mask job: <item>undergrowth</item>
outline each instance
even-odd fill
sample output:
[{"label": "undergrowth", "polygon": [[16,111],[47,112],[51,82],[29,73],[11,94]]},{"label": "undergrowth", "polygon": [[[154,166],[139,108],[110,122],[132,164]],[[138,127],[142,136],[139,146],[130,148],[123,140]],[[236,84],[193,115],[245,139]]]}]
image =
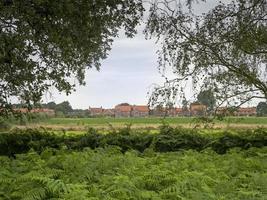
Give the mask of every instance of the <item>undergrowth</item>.
[{"label": "undergrowth", "polygon": [[218,154],[209,149],[200,152],[192,150],[164,153],[158,153],[148,148],[142,153],[133,150],[122,153],[120,148],[116,147],[107,147],[109,148],[85,149],[82,151],[76,151],[64,149],[58,150],[48,148],[39,154],[32,150],[26,154],[17,155],[15,159],[4,156],[0,157],[0,199],[7,200],[50,200],[55,199],[78,200],[108,200],[112,199],[153,200],[169,199],[170,200],[243,200],[263,200],[267,198],[267,148],[251,148],[246,151],[236,148],[232,149],[227,153],[223,155]]},{"label": "undergrowth", "polygon": [[25,153],[32,149],[40,153],[47,148],[59,149],[64,148],[75,150],[81,150],[88,147],[92,149],[101,147],[116,146],[120,147],[121,151],[125,152],[132,149],[142,152],[149,148],[157,152],[169,152],[192,149],[199,151],[209,148],[220,154],[224,154],[232,148],[238,147],[244,149],[248,149],[252,147],[262,147],[267,146],[267,133],[266,129],[246,130],[237,130],[234,132],[227,131],[217,132],[202,133],[196,129],[187,129],[175,128],[165,125],[160,128],[159,134],[150,134],[149,130],[143,130],[145,131],[131,129],[130,126],[122,129],[110,129],[109,134],[101,134],[95,129],[91,128],[84,134],[73,136],[66,135],[64,132],[61,134],[55,134],[44,129],[30,129],[22,130],[18,129],[13,131],[0,134],[0,155],[15,156],[14,154]]}]

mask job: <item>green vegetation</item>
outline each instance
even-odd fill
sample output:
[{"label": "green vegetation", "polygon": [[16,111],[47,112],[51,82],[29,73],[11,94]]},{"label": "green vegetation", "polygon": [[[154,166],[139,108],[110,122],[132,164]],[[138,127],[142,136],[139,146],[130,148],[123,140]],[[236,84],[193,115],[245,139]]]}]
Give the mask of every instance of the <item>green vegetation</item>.
[{"label": "green vegetation", "polygon": [[252,147],[262,147],[267,146],[267,129],[246,130],[225,131],[203,131],[175,128],[166,125],[161,126],[158,134],[151,134],[149,130],[133,130],[128,127],[121,129],[110,130],[108,134],[101,134],[98,130],[90,128],[87,133],[76,135],[68,135],[63,132],[62,134],[49,132],[45,130],[39,130],[33,129],[21,130],[17,129],[7,133],[0,134],[0,155],[14,156],[20,153],[25,153],[32,149],[40,153],[47,148],[53,148],[55,149],[66,148],[70,150],[82,150],[88,147],[92,149],[99,148],[104,148],[108,146],[117,146],[124,152],[133,149],[142,152],[146,151],[148,149],[158,152],[168,152],[193,149],[199,151],[209,148],[213,149],[216,153],[224,154],[230,149],[237,147],[244,149],[248,149]]},{"label": "green vegetation", "polygon": [[26,154],[17,155],[16,159],[5,157],[0,157],[0,195],[1,199],[19,200],[22,199],[43,200],[47,199],[86,200],[130,199],[147,200],[159,200],[164,199],[175,200],[179,199],[196,200],[239,200],[249,199],[258,200],[264,200],[267,196],[267,148],[252,148],[246,151],[242,151],[239,149],[234,149],[223,155],[219,155],[209,150],[198,152],[190,150],[186,151],[169,153],[156,153],[152,151],[148,151],[141,154],[135,151],[129,151],[123,154],[117,147],[109,147],[104,149],[100,148],[95,150],[86,149],[83,151],[75,151],[47,149],[40,154],[32,151]]},{"label": "green vegetation", "polygon": [[158,101],[166,102],[171,99],[182,99],[188,88],[188,84],[192,85],[195,93],[200,89],[212,90],[216,99],[217,105],[228,104],[234,106],[242,105],[246,102],[254,98],[267,99],[267,88],[266,63],[267,53],[266,49],[267,39],[266,17],[267,7],[267,0],[247,0],[217,1],[211,6],[210,2],[203,0],[186,0],[187,4],[178,0],[151,0],[150,11],[145,32],[148,37],[156,37],[161,49],[158,52],[158,62],[160,70],[173,69],[174,77],[166,77],[165,83],[160,86],[155,86],[155,90],[150,99],[150,104],[154,105]]},{"label": "green vegetation", "polygon": [[19,200],[23,199],[32,200],[64,199],[69,200],[103,200],[118,199],[155,200],[166,199],[175,200],[179,199],[184,200],[242,200],[246,199],[263,200],[267,197],[267,129],[245,130],[235,130],[229,131],[173,128],[167,125],[161,125],[158,134],[153,134],[148,130],[140,130],[132,129],[128,126],[121,129],[110,129],[108,134],[103,134],[95,129],[89,129],[86,133],[78,135],[70,135],[63,132],[55,134],[44,129],[29,129],[25,130],[17,129],[0,134],[0,199],[7,200]]},{"label": "green vegetation", "polygon": [[[6,0],[0,2],[0,16],[1,20],[0,27],[1,32],[0,37],[0,49],[1,53],[0,66],[0,92],[1,112],[10,108],[10,99],[17,97],[22,100],[29,106],[33,104],[39,103],[43,95],[52,87],[67,94],[74,90],[75,86],[79,84],[84,86],[85,71],[89,68],[95,68],[99,70],[101,60],[105,59],[110,51],[113,40],[118,34],[119,30],[123,29],[128,37],[132,37],[136,32],[135,28],[138,25],[143,13],[143,7],[140,1],[94,1],[93,3],[86,0],[61,2],[53,1],[18,1]],[[77,80],[76,82],[70,81],[70,77]],[[6,113],[0,112],[1,115]]]},{"label": "green vegetation", "polygon": [[[45,124],[51,124],[51,125],[55,124],[60,125],[60,124],[73,125],[90,125],[105,124],[109,123],[114,124],[138,124],[162,124],[163,121],[170,124],[187,124],[194,123],[197,119],[198,118],[188,117],[178,117],[172,118],[174,117],[161,118],[153,117],[150,117],[146,118],[51,118],[44,121],[40,123]],[[227,117],[223,119],[225,120],[219,121],[221,120],[215,120],[215,123],[223,123],[244,124],[251,124],[266,125],[267,123],[267,117]]]}]

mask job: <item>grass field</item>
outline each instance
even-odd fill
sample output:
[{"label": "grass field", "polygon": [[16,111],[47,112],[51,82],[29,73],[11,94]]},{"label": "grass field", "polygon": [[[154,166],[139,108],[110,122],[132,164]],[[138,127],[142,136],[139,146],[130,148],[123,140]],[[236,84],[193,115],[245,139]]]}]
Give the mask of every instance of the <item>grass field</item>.
[{"label": "grass field", "polygon": [[[121,124],[130,124],[128,123],[137,124],[160,124],[164,122],[171,124],[185,124],[194,123],[196,120],[196,118],[188,117],[162,118],[150,117],[148,118],[53,118],[41,123],[48,124],[72,124],[76,125],[85,124],[90,125],[105,124],[109,123],[114,124],[118,123]],[[220,121],[216,120],[215,123],[226,123],[247,124],[252,124],[267,125],[267,117],[228,117],[230,118],[226,118],[222,121]]]},{"label": "grass field", "polygon": [[[25,127],[34,128],[43,127],[54,130],[63,130],[61,129],[72,131],[81,131],[85,130],[89,127],[93,127],[99,129],[109,129],[111,125],[115,128],[119,128],[124,127],[128,124],[131,124],[132,128],[138,128],[143,129],[145,128],[156,129],[164,123],[166,123],[172,126],[180,126],[186,128],[191,128],[197,125],[204,125],[196,118],[190,117],[162,118],[151,117],[147,118],[51,118],[41,122],[37,123],[30,123]],[[253,128],[262,127],[267,128],[267,117],[229,117],[222,120],[223,121],[215,120],[212,122],[215,124],[208,124],[215,128]],[[17,126],[22,128],[26,126]]]}]

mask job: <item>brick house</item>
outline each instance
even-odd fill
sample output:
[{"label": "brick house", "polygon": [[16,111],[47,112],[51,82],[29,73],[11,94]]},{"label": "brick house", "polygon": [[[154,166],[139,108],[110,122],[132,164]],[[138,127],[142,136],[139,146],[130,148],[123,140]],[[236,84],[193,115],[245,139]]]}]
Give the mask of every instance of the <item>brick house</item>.
[{"label": "brick house", "polygon": [[149,116],[149,107],[145,105],[135,105],[133,106],[132,107],[132,111],[131,116],[136,117],[145,117]]},{"label": "brick house", "polygon": [[175,116],[182,116],[186,115],[186,114],[183,108],[175,108]]},{"label": "brick house", "polygon": [[41,113],[51,117],[55,116],[55,111],[52,109],[42,108],[38,108],[40,109],[34,109],[29,112],[34,113]]},{"label": "brick house", "polygon": [[237,113],[234,111],[230,111],[228,107],[218,107],[215,111],[216,113],[214,114],[226,116],[234,115]]},{"label": "brick house", "polygon": [[103,111],[105,110],[101,107],[99,108],[89,107],[89,110],[90,116],[95,117],[99,116],[103,116]]},{"label": "brick house", "polygon": [[116,106],[115,107],[115,117],[131,117],[132,107],[133,106],[127,105],[118,105]]},{"label": "brick house", "polygon": [[103,116],[108,117],[115,117],[115,110],[113,109],[103,109]]},{"label": "brick house", "polygon": [[231,111],[231,106],[230,108],[226,107],[219,107],[216,112],[218,114],[224,115],[227,116],[256,116],[257,113],[256,108],[257,107],[245,107],[247,108],[241,107],[236,110]]},{"label": "brick house", "polygon": [[206,115],[207,106],[198,102],[194,102],[196,103],[191,103],[190,106],[190,115],[193,116],[197,116]]},{"label": "brick house", "polygon": [[151,115],[159,117],[167,116],[168,113],[167,112],[166,108],[165,108],[161,106],[157,106],[151,110]]},{"label": "brick house", "polygon": [[37,108],[29,110],[26,108],[21,108],[17,109],[14,109],[14,111],[22,113],[35,113],[42,114],[46,115],[50,117],[54,117],[55,115],[55,110],[51,109],[43,108]]},{"label": "brick house", "polygon": [[255,116],[257,114],[256,107],[249,107],[243,108],[245,107],[240,107],[237,111],[237,115],[240,116]]}]

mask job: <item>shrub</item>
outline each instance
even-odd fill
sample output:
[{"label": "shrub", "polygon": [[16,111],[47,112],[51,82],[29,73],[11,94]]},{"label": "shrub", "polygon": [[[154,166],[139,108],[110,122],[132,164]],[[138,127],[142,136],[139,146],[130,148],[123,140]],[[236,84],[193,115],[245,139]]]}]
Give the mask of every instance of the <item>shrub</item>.
[{"label": "shrub", "polygon": [[0,118],[0,131],[6,131],[10,129],[11,129],[11,125],[8,121],[7,123],[7,120],[1,117]]},{"label": "shrub", "polygon": [[132,130],[129,128],[113,130],[110,134],[100,134],[96,129],[90,128],[85,135],[70,136],[55,134],[44,129],[33,129],[21,130],[17,129],[7,133],[0,134],[0,155],[5,155],[14,156],[15,154],[27,152],[31,149],[40,152],[49,147],[56,149],[60,149],[64,146],[73,150],[82,150],[85,148],[95,149],[101,147],[116,146],[120,148],[122,152],[125,152],[132,149],[143,153],[147,148],[150,148],[157,152],[167,152],[192,149],[199,151],[209,148],[213,149],[216,153],[224,154],[230,149],[237,147],[244,149],[248,149],[251,147],[262,147],[267,146],[267,131],[263,129],[244,131],[239,131],[236,133],[225,132],[217,135],[207,134],[203,135],[195,130],[165,127],[159,134],[153,134],[145,133],[142,131]]}]

